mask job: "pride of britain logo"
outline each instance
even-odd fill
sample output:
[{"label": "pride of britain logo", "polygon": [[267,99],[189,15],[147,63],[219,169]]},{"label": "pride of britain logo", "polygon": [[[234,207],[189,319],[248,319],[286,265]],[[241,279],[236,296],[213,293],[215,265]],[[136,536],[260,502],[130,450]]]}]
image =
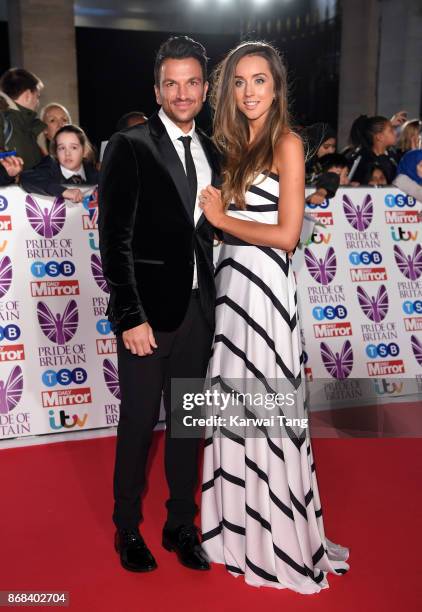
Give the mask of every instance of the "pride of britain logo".
[{"label": "pride of britain logo", "polygon": [[422,274],[422,245],[417,244],[412,253],[407,255],[403,251],[398,245],[394,245],[394,255],[396,263],[401,273],[408,279],[412,281],[418,280]]},{"label": "pride of britain logo", "polygon": [[112,361],[108,359],[103,359],[103,373],[105,382],[109,390],[115,398],[119,400],[121,399],[120,392],[118,377],[118,372],[116,367]]},{"label": "pride of britain logo", "polygon": [[379,323],[384,320],[388,312],[389,304],[389,299],[386,287],[383,284],[379,287],[376,295],[370,295],[360,286],[357,287],[357,295],[359,304],[363,312],[367,317],[367,318],[375,323]]},{"label": "pride of britain logo", "polygon": [[323,285],[327,285],[332,282],[336,274],[337,262],[335,252],[333,247],[329,247],[324,258],[317,258],[309,248],[304,248],[305,262],[308,270],[312,277],[319,283]]},{"label": "pride of britain logo", "polygon": [[4,257],[0,259],[0,299],[3,298],[8,291],[11,285],[12,279],[12,266],[10,258],[8,256],[4,256]]},{"label": "pride of britain logo", "polygon": [[343,197],[343,210],[346,218],[350,225],[356,230],[362,232],[366,230],[372,222],[373,214],[373,204],[371,195],[366,195],[361,205],[355,205],[346,194]]},{"label": "pride of britain logo", "polygon": [[0,414],[7,414],[15,408],[19,402],[21,398],[23,387],[23,376],[21,366],[14,366],[8,376],[6,382],[0,379]]},{"label": "pride of britain logo", "polygon": [[343,344],[341,350],[335,353],[325,342],[321,342],[320,347],[321,358],[327,372],[335,379],[342,380],[349,377],[353,367],[353,352],[351,342],[347,339]]},{"label": "pride of britain logo", "polygon": [[91,271],[96,282],[99,288],[103,291],[108,294],[109,290],[108,286],[103,274],[101,261],[99,256],[95,254],[91,254]]},{"label": "pride of britain logo", "polygon": [[52,238],[58,234],[63,228],[66,218],[66,211],[65,200],[61,197],[55,199],[50,209],[44,203],[40,205],[33,196],[27,194],[26,201],[26,214],[31,227],[41,236],[45,238]]},{"label": "pride of britain logo", "polygon": [[419,340],[415,335],[411,335],[411,344],[413,352],[413,353],[418,364],[422,366],[422,344]]},{"label": "pride of britain logo", "polygon": [[72,339],[77,330],[79,319],[77,305],[75,300],[70,300],[66,306],[64,312],[53,314],[49,307],[43,302],[38,302],[37,307],[37,315],[39,324],[45,336],[51,341],[59,345],[64,345]]}]

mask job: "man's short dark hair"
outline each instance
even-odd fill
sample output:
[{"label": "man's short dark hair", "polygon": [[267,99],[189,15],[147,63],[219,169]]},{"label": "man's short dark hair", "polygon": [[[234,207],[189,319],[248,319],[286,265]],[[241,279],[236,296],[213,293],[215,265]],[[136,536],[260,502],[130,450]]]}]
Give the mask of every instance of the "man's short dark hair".
[{"label": "man's short dark hair", "polygon": [[149,121],[147,115],[140,111],[132,111],[127,113],[120,117],[116,125],[116,131],[120,131],[130,126],[130,120],[136,119],[143,120],[143,122]]},{"label": "man's short dark hair", "polygon": [[345,156],[339,153],[331,153],[323,156],[319,158],[319,163],[323,171],[326,172],[329,168],[333,167],[342,168],[346,167],[348,165]]},{"label": "man's short dark hair", "polygon": [[159,85],[160,78],[159,74],[162,63],[168,58],[175,59],[195,58],[200,64],[202,69],[204,83],[207,79],[207,63],[208,59],[206,55],[206,51],[202,44],[186,36],[174,36],[165,41],[160,47],[157,53],[155,61],[154,72],[155,84]]},{"label": "man's short dark hair", "polygon": [[16,100],[23,93],[28,90],[35,91],[37,87],[42,86],[41,80],[34,74],[22,68],[12,68],[4,72],[0,80],[0,89],[13,100]]}]

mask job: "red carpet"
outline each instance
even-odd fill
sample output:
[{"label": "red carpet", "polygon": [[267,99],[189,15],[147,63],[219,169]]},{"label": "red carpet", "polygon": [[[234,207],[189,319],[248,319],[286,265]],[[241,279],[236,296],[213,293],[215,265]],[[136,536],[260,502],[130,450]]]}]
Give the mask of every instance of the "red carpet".
[{"label": "red carpet", "polygon": [[257,589],[245,585],[242,578],[234,578],[218,565],[209,572],[199,573],[180,567],[174,555],[160,548],[160,533],[164,519],[165,483],[163,475],[162,436],[160,432],[156,437],[155,455],[150,475],[150,489],[146,498],[143,533],[158,561],[159,569],[149,574],[132,574],[122,569],[113,548],[112,501],[112,478],[115,438],[109,438],[59,443],[5,450],[0,453],[3,496],[0,527],[1,555],[0,590],[64,590],[70,592],[70,609],[78,612],[201,611],[263,610],[345,612],[395,612],[400,609],[410,612],[421,610],[422,594],[421,552],[422,548],[422,439],[315,439],[313,444],[327,536],[333,541],[350,547],[350,572],[343,576],[329,576],[330,588],[315,595],[300,595],[287,590]]}]

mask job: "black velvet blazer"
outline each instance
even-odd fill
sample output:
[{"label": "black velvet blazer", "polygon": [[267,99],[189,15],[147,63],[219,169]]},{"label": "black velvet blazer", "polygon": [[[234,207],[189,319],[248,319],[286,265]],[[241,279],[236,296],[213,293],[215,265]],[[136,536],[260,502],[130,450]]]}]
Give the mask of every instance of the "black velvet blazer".
[{"label": "black velvet blazer", "polygon": [[[145,123],[114,134],[107,145],[100,174],[99,191],[99,242],[104,276],[111,291],[107,313],[116,334],[148,321],[154,330],[168,331],[175,330],[183,320],[191,295],[195,252],[197,264],[198,283],[202,309],[211,328],[214,324],[215,290],[213,264],[213,243],[214,229],[202,214],[195,227],[189,204],[189,188],[184,168],[160,118],[155,114]],[[209,138],[198,130],[198,135],[212,170],[212,183],[216,184],[218,173],[218,155]]]}]

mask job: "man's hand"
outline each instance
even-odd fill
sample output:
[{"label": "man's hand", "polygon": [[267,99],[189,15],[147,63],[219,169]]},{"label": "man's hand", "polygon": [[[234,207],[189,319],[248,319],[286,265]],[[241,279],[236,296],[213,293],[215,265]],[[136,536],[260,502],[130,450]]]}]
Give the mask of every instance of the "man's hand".
[{"label": "man's hand", "polygon": [[11,156],[0,160],[0,164],[1,163],[5,169],[8,175],[12,178],[16,177],[22,171],[24,163],[20,157],[15,156]]},{"label": "man's hand", "polygon": [[153,348],[158,348],[155,339],[153,331],[148,322],[142,324],[123,332],[122,337],[125,348],[131,351],[132,354],[140,356],[150,355],[153,354]]},{"label": "man's hand", "polygon": [[71,202],[76,203],[82,202],[83,198],[83,195],[80,189],[74,188],[69,188],[71,189],[67,189],[62,193],[62,197]]}]

